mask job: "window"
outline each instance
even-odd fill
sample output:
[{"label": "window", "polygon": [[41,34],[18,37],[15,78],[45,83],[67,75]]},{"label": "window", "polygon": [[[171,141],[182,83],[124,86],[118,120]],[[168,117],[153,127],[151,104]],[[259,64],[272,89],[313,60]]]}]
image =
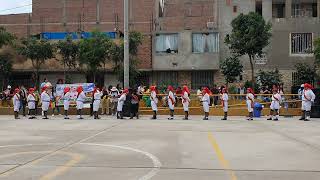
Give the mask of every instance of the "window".
[{"label": "window", "polygon": [[192,81],[191,83],[192,89],[197,89],[201,87],[209,87],[213,86],[214,82],[214,72],[212,71],[193,71],[192,74]]},{"label": "window", "polygon": [[313,44],[313,37],[312,33],[291,33],[291,54],[312,54]]},{"label": "window", "polygon": [[219,52],[219,34],[217,33],[194,33],[192,38],[193,40],[193,52],[198,53],[210,52],[211,53],[215,52]]},{"label": "window", "polygon": [[233,6],[233,13],[237,13],[237,6]]},{"label": "window", "polygon": [[165,88],[169,85],[171,85],[175,87],[177,87],[178,83],[178,72],[172,71],[160,71],[158,72],[154,72],[153,75],[153,82],[160,88]]},{"label": "window", "polygon": [[156,37],[156,52],[159,53],[178,53],[178,34],[157,34]]}]

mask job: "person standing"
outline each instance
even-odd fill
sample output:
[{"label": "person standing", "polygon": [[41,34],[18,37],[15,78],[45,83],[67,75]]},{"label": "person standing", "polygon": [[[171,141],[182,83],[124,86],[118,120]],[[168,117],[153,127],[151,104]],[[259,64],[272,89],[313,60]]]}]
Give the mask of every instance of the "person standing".
[{"label": "person standing", "polygon": [[94,119],[100,119],[99,115],[98,114],[98,113],[100,106],[102,93],[99,88],[95,88],[94,92],[93,93],[93,100],[94,98],[93,105],[93,111]]},{"label": "person standing", "polygon": [[14,118],[16,119],[20,119],[19,116],[19,112],[21,104],[21,102],[20,89],[18,88],[16,88],[14,92],[15,92],[14,97],[13,95],[13,100],[14,114]]},{"label": "person standing", "polygon": [[40,100],[40,94],[38,90],[37,91],[37,87],[34,87],[35,93],[34,91],[35,99],[35,114],[37,117],[38,113],[38,108]]},{"label": "person standing", "polygon": [[153,117],[150,119],[157,119],[157,113],[158,109],[157,104],[158,104],[157,91],[156,86],[151,86],[150,89],[151,93],[150,94],[151,105],[153,112]]},{"label": "person standing", "polygon": [[29,113],[30,116],[29,119],[35,119],[36,117],[35,118],[36,112],[36,102],[35,104],[36,97],[34,93],[35,89],[34,91],[34,88],[30,88],[29,91],[29,93],[27,97],[27,101],[28,105]]},{"label": "person standing", "polygon": [[117,119],[124,119],[123,116],[123,107],[125,100],[126,102],[126,97],[129,91],[127,90],[129,89],[124,89],[119,99],[118,98],[117,111]]},{"label": "person standing", "polygon": [[221,97],[220,97],[224,113],[224,117],[220,120],[227,120],[228,112],[228,99],[229,99],[227,90],[226,88],[222,88],[222,92]]},{"label": "person standing", "polygon": [[42,109],[44,117],[41,119],[50,119],[46,116],[48,115],[48,111],[50,104],[50,98],[51,100],[49,93],[50,95],[50,91],[48,87],[47,86],[43,86],[42,88],[41,99],[42,105]]},{"label": "person standing", "polygon": [[188,120],[189,114],[189,109],[190,97],[189,99],[190,93],[189,88],[185,85],[184,87],[183,85],[182,96],[181,95],[183,107],[185,114],[185,116],[183,120]]},{"label": "person standing", "polygon": [[315,95],[312,90],[312,85],[305,83],[304,86],[304,90],[302,96],[302,109],[303,113],[301,118],[298,120],[310,121],[311,107],[314,102],[315,98]]},{"label": "person standing", "polygon": [[116,87],[112,87],[110,95],[111,99],[111,107],[112,115],[115,116],[117,111],[117,107],[119,95],[120,94],[117,88]]},{"label": "person standing", "polygon": [[202,98],[202,102],[203,108],[205,115],[203,119],[204,120],[208,120],[210,110],[209,105],[210,107],[210,93],[211,93],[208,87],[205,87],[202,92],[203,96]]},{"label": "person standing", "polygon": [[139,118],[139,104],[140,98],[137,92],[137,90],[133,90],[131,96],[131,100],[130,115],[130,119],[133,119],[134,115],[138,120]]},{"label": "person standing", "polygon": [[281,102],[281,95],[280,95],[278,90],[275,86],[273,89],[272,101],[270,107],[270,115],[268,119],[266,120],[271,120],[278,121],[279,117],[280,106]]},{"label": "person standing", "polygon": [[77,89],[77,94],[78,92],[76,101],[77,107],[77,111],[78,119],[83,119],[82,114],[82,110],[84,105],[85,99],[86,101],[86,96],[83,90],[83,87],[81,86],[80,85]]},{"label": "person standing", "polygon": [[65,87],[64,90],[63,100],[64,110],[64,117],[65,115],[64,119],[70,119],[68,116],[68,112],[70,104],[71,96],[70,89],[71,91],[70,87]]},{"label": "person standing", "polygon": [[110,115],[110,104],[109,91],[109,89],[110,91],[112,87],[110,87],[110,89],[103,88],[102,93],[101,101],[102,109],[101,115]]},{"label": "person standing", "polygon": [[254,93],[252,88],[248,88],[247,91],[246,99],[247,107],[249,114],[249,116],[247,120],[253,120],[253,116],[254,100]]},{"label": "person standing", "polygon": [[168,120],[173,120],[174,118],[174,107],[176,102],[173,91],[174,91],[173,87],[172,86],[168,86],[167,91],[168,91],[168,95],[167,100],[168,98],[168,105],[170,112],[170,118],[169,116]]},{"label": "person standing", "polygon": [[22,110],[22,114],[25,118],[26,114],[26,110],[27,100],[27,92],[26,88],[22,85],[20,89],[20,100],[21,102],[20,107]]}]

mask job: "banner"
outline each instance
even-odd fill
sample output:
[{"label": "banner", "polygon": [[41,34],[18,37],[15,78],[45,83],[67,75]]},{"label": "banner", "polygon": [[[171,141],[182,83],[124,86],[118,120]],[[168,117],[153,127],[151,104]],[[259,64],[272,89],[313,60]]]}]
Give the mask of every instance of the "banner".
[{"label": "banner", "polygon": [[57,84],[56,86],[56,90],[55,94],[58,106],[63,106],[63,102],[64,88],[66,87],[70,87],[71,91],[70,89],[71,97],[70,106],[75,105],[76,105],[77,93],[77,88],[80,86],[82,86],[85,94],[86,94],[87,97],[85,101],[85,106],[83,107],[91,107],[89,106],[92,100],[92,94],[94,90],[95,86],[94,83],[78,83],[76,84]]}]

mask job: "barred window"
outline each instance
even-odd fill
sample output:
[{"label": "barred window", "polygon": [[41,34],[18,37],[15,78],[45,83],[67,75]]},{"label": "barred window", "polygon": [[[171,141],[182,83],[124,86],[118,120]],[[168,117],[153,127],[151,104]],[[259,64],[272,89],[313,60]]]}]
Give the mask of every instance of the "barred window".
[{"label": "barred window", "polygon": [[312,54],[313,44],[313,38],[312,33],[291,33],[291,54]]},{"label": "barred window", "polygon": [[200,87],[212,87],[214,83],[214,72],[212,71],[193,71],[192,74],[192,81],[191,83],[192,89],[198,89]]}]

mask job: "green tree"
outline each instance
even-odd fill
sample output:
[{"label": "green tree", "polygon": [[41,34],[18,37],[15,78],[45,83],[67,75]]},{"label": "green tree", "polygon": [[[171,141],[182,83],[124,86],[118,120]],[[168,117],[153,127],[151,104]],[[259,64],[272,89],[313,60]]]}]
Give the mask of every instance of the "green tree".
[{"label": "green tree", "polygon": [[320,38],[317,38],[314,42],[314,53],[316,62],[319,66],[320,62]]},{"label": "green tree", "polygon": [[299,63],[295,65],[296,69],[296,71],[298,79],[296,83],[297,83],[296,85],[307,83],[313,83],[315,79],[317,76],[316,72],[316,68],[315,66],[311,66],[305,63]]},{"label": "green tree", "polygon": [[5,45],[9,45],[17,38],[14,35],[9,32],[8,33],[4,27],[0,27],[0,48],[1,48]]},{"label": "green tree", "polygon": [[21,45],[18,49],[19,54],[20,54],[31,60],[34,69],[35,79],[35,83],[37,87],[39,84],[39,72],[41,68],[42,65],[45,64],[46,60],[50,59],[54,57],[54,46],[49,42],[46,40],[38,40],[34,38],[31,38],[27,39],[22,39],[22,41]]},{"label": "green tree", "polygon": [[282,76],[277,68],[273,71],[266,71],[260,70],[257,74],[257,78],[259,83],[258,83],[260,87],[263,86],[268,86],[270,89],[273,85],[277,85],[282,83]]},{"label": "green tree", "polygon": [[263,53],[263,49],[267,46],[272,35],[271,32],[271,23],[266,23],[262,16],[256,13],[250,12],[249,14],[245,15],[241,13],[240,15],[233,20],[231,24],[232,28],[232,33],[225,38],[225,42],[229,47],[232,52],[240,56],[248,55],[250,62],[252,82],[252,85],[255,86],[254,65],[254,58],[256,54],[260,55]]},{"label": "green tree", "polygon": [[104,34],[98,31],[94,31],[93,33],[92,31],[92,37],[85,39],[80,40],[79,45],[79,65],[81,66],[85,65],[87,67],[85,67],[87,74],[89,74],[93,75],[94,79],[94,84],[96,81],[96,75],[99,70],[108,58],[109,57],[111,57],[112,49],[114,49],[114,42],[110,39]]},{"label": "green tree", "polygon": [[223,73],[227,84],[229,83],[233,83],[235,81],[238,76],[240,76],[243,71],[243,65],[242,65],[240,60],[236,57],[228,57],[225,61],[221,62],[220,67],[221,72]]},{"label": "green tree", "polygon": [[57,46],[57,55],[60,55],[60,57],[56,57],[57,60],[63,65],[64,69],[64,78],[66,82],[68,78],[67,75],[66,66],[68,69],[68,73],[71,69],[75,69],[77,66],[77,64],[79,56],[79,46],[77,42],[73,41],[71,37],[69,35],[65,40],[61,41],[58,41]]},{"label": "green tree", "polygon": [[3,79],[2,80],[2,87],[6,86],[5,85],[6,80],[8,80],[10,75],[12,71],[12,63],[13,65],[12,61],[13,57],[12,54],[11,54],[7,52],[1,52],[0,55],[0,75],[1,75]]},{"label": "green tree", "polygon": [[[131,85],[135,84],[135,81],[137,77],[140,73],[137,68],[139,62],[137,57],[138,51],[138,47],[142,44],[143,40],[143,36],[140,32],[132,31],[129,35],[129,45],[130,61],[129,74],[130,78],[129,82]],[[115,71],[118,75],[119,81],[123,82],[123,63],[124,55],[123,53],[124,49],[124,45],[122,40],[120,44],[115,46],[112,53],[113,54],[112,58],[115,64]]]}]

